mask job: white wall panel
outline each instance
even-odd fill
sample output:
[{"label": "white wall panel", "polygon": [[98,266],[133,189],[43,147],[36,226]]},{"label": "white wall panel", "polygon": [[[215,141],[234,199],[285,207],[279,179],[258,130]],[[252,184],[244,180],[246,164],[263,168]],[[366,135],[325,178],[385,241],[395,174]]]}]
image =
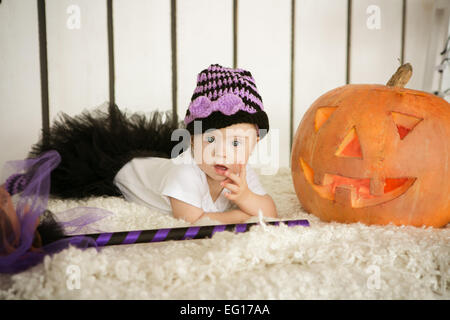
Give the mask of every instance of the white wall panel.
[{"label": "white wall panel", "polygon": [[[238,10],[239,14],[238,25],[238,67],[250,70],[255,79],[258,90],[263,100],[265,110],[268,115],[270,123],[269,135],[276,130],[279,134],[279,152],[272,156],[278,156],[279,166],[288,166],[290,149],[290,105],[291,43],[291,0],[240,0]],[[268,136],[263,140],[271,138]]]},{"label": "white wall panel", "polygon": [[40,133],[42,121],[41,114],[41,95],[39,59],[38,24],[36,1],[18,0],[14,1],[3,1],[0,5],[0,172],[5,162],[11,160],[16,160],[25,158],[32,144],[37,142]]},{"label": "white wall panel", "polygon": [[[449,94],[445,97],[448,102],[450,102],[450,63],[447,63],[447,64],[443,72],[440,91]],[[448,33],[449,38],[450,36],[450,22],[449,20]],[[450,44],[450,40],[448,44],[447,42],[447,49]],[[447,57],[450,57],[450,53],[447,53]],[[449,90],[449,92],[446,92],[446,90]]]},{"label": "white wall panel", "polygon": [[[427,52],[426,48],[431,36],[431,31],[433,7],[434,0],[407,0],[406,21],[405,46],[405,62],[410,62],[413,67],[413,75],[407,85],[408,88],[419,90],[424,90],[425,70],[427,56]],[[424,50],[417,50],[420,46]]]},{"label": "white wall panel", "polygon": [[70,115],[78,114],[85,109],[89,109],[101,104],[109,99],[108,69],[106,4],[106,0],[46,0],[48,59],[50,123],[60,110]]},{"label": "white wall panel", "polygon": [[116,102],[121,109],[128,109],[138,111],[148,111],[156,109],[163,110],[172,110],[172,84],[170,12],[170,1],[128,0],[113,0],[115,74],[116,78],[115,87]]},{"label": "white wall panel", "polygon": [[347,48],[346,44],[347,16],[347,0],[303,0],[297,2],[296,9],[295,50],[295,93],[294,116],[294,134],[304,114],[311,104],[320,96],[330,90],[346,84],[346,56]]},{"label": "white wall panel", "polygon": [[[350,79],[350,83],[370,83],[385,84],[400,65],[401,52],[402,8],[402,1],[382,0],[354,0],[352,8],[351,54]],[[377,12],[379,12],[380,21],[379,25],[372,19],[376,19]],[[379,11],[370,10],[370,7],[375,8],[379,8]]]},{"label": "white wall panel", "polygon": [[184,0],[182,1],[177,1],[177,21],[178,87],[178,113],[180,120],[184,118],[187,109],[192,95],[196,86],[197,75],[211,64],[217,63],[227,67],[232,67],[233,42],[232,25],[232,0]]},{"label": "white wall panel", "polygon": [[444,46],[449,35],[448,32],[448,27],[450,19],[450,1],[442,0],[433,2],[435,3],[431,12],[431,22],[429,28],[429,35],[426,48],[426,54],[425,71],[423,85],[425,91],[434,92],[438,91],[440,88],[441,76],[437,71],[437,66],[441,64],[443,57],[439,54],[444,48]]}]

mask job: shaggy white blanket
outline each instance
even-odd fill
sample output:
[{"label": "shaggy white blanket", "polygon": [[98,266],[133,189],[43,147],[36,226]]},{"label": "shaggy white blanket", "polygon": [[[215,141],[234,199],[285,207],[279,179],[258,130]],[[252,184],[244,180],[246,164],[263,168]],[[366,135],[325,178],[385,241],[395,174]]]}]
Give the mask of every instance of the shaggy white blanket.
[{"label": "shaggy white blanket", "polygon": [[[440,229],[387,226],[367,226],[360,224],[325,223],[302,210],[295,194],[289,169],[281,168],[276,176],[261,176],[261,182],[276,202],[281,219],[309,219],[311,227],[255,226],[248,233],[235,234],[228,232],[216,233],[212,239],[163,242],[159,243],[112,246],[103,248],[98,252],[93,247],[84,251],[72,247],[45,259],[43,263],[17,275],[0,275],[0,299],[7,299],[370,299],[449,299],[450,270],[449,265],[450,227]],[[56,213],[78,206],[89,206],[100,207],[111,211],[116,214],[97,223],[97,228],[107,231],[114,231],[184,226],[188,224],[142,206],[126,202],[123,198],[92,198],[85,201],[64,201],[53,199],[49,200],[49,209]],[[212,220],[203,220],[196,224],[215,224]]]}]

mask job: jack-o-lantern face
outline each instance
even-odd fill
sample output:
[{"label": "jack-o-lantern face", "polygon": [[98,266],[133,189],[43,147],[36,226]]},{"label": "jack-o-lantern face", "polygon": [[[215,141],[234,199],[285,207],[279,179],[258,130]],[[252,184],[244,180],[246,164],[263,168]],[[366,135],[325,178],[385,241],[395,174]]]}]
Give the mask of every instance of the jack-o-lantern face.
[{"label": "jack-o-lantern face", "polygon": [[[352,208],[359,208],[383,203],[394,199],[405,192],[415,181],[417,177],[389,177],[378,175],[372,178],[368,177],[359,178],[344,176],[336,174],[326,173],[320,177],[314,175],[314,171],[301,157],[300,162],[301,166],[307,180],[315,191],[322,197],[330,200],[334,200],[345,204],[347,202]],[[352,158],[360,160],[365,160],[357,131],[365,130],[355,123],[351,129],[343,136],[342,141],[335,148],[334,157]],[[395,127],[398,132],[398,136],[393,137],[401,140],[423,119],[393,111],[390,112],[391,120],[384,123],[385,125]],[[316,133],[328,119],[337,109],[337,107],[319,107],[316,111],[314,125]],[[318,163],[319,167],[326,168],[326,162],[334,160],[321,157]],[[363,161],[354,161],[354,165],[359,166],[364,166]],[[380,154],[379,150],[372,150],[372,154],[376,157]],[[369,153],[371,149],[364,146],[364,154]],[[372,156],[369,162],[380,161]],[[320,183],[314,183],[314,179]],[[389,114],[384,114],[384,116],[389,116]],[[323,138],[328,141],[327,137]]]},{"label": "jack-o-lantern face", "polygon": [[420,91],[376,85],[348,85],[333,90],[320,97],[306,113],[296,132],[292,153],[292,174],[295,188],[299,199],[304,208],[326,221],[359,222],[370,224],[400,224],[442,226],[450,222],[450,106],[445,100]]}]

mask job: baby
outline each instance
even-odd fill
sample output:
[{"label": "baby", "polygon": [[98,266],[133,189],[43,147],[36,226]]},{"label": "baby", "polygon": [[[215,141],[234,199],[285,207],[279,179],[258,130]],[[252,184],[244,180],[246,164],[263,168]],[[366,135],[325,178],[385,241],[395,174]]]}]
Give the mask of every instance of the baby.
[{"label": "baby", "polygon": [[190,222],[206,217],[225,223],[236,223],[245,221],[254,216],[261,210],[264,216],[277,217],[276,207],[271,197],[265,192],[253,170],[247,164],[249,158],[261,136],[266,134],[269,126],[267,116],[263,109],[261,98],[257,92],[253,77],[250,72],[240,69],[224,68],[218,65],[212,65],[198,75],[197,85],[184,121],[190,142],[190,148],[177,157],[170,159],[151,157],[133,159],[122,168],[115,177],[114,182],[126,199],[165,211],[173,213],[174,217],[183,219]]},{"label": "baby", "polygon": [[[129,117],[125,115],[114,105],[109,106],[109,114],[89,112],[74,118],[65,115],[60,123],[55,123],[39,143],[34,146],[30,155],[37,156],[49,150],[56,150],[61,156],[61,163],[51,172],[51,194],[64,198],[80,198],[88,196],[122,196],[129,201],[162,211],[192,223],[205,217],[225,223],[237,223],[245,221],[261,212],[267,217],[278,217],[274,202],[261,185],[257,175],[248,164],[248,160],[257,143],[266,135],[269,129],[269,121],[251,73],[242,69],[225,68],[219,65],[212,65],[198,74],[197,84],[184,120],[184,124],[175,123],[173,115],[164,123],[160,118],[161,113],[156,112],[148,119],[136,113]],[[184,138],[179,144],[176,136]],[[183,153],[179,153],[181,145]]]}]

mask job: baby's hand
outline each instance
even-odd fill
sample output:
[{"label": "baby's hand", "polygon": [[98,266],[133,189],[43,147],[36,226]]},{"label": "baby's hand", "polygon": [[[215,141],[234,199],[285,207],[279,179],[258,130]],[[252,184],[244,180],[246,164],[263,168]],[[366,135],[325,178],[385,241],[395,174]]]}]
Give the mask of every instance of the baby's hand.
[{"label": "baby's hand", "polygon": [[228,178],[221,182],[221,185],[231,191],[231,193],[225,192],[224,194],[226,198],[234,202],[238,205],[243,201],[250,195],[250,191],[247,184],[246,177],[246,168],[245,164],[240,164],[240,172],[239,176],[233,173],[228,170],[224,174]]}]

